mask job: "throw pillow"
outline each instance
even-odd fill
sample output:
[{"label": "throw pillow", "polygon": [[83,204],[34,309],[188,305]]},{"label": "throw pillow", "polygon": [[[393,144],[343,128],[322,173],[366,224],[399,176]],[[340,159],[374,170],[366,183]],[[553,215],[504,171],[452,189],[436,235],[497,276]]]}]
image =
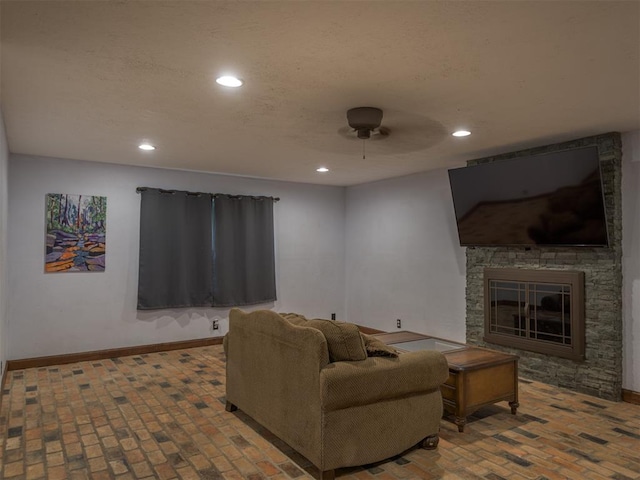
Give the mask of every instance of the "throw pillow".
[{"label": "throw pillow", "polygon": [[365,360],[367,357],[365,346],[358,327],[354,324],[343,322],[321,319],[308,320],[303,326],[313,327],[321,331],[324,335],[326,339],[331,362],[342,361],[358,361]]},{"label": "throw pillow", "polygon": [[354,324],[336,321],[320,319],[307,319],[302,315],[294,313],[281,313],[280,315],[294,325],[314,328],[322,332],[327,342],[329,357],[331,362],[342,361],[359,361],[367,358],[364,342],[360,334],[358,327]]},{"label": "throw pillow", "polygon": [[370,357],[378,356],[385,357],[398,357],[398,351],[393,347],[385,344],[378,339],[370,335],[365,334],[361,334],[363,338],[367,355]]}]

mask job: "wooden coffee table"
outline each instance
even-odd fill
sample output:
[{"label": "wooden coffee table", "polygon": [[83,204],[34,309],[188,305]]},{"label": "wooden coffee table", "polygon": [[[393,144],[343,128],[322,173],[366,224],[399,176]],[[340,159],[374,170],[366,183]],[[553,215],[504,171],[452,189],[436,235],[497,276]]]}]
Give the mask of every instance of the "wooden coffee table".
[{"label": "wooden coffee table", "polygon": [[444,410],[454,415],[459,432],[463,432],[469,415],[480,407],[502,401],[508,401],[511,408],[511,413],[516,414],[518,406],[518,356],[407,331],[401,331],[392,333],[376,334],[375,337],[401,351],[432,349],[441,351],[447,360],[449,368],[449,377],[441,388]]}]

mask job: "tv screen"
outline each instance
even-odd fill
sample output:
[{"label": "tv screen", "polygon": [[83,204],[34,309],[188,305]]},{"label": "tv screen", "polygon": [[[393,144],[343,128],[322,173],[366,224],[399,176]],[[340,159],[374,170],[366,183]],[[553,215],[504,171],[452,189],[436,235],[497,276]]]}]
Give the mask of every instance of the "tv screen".
[{"label": "tv screen", "polygon": [[522,157],[448,170],[455,211],[460,244],[466,246],[608,246],[608,240],[598,149],[594,146],[533,156]]}]

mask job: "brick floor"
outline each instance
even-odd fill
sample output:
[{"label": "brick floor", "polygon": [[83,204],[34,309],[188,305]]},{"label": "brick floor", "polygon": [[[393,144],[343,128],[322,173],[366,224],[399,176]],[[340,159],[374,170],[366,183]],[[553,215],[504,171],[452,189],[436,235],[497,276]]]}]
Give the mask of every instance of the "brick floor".
[{"label": "brick floor", "polygon": [[[213,479],[305,479],[315,472],[309,462],[241,412],[224,412],[225,379],[224,358],[221,346],[216,346],[8,372],[0,413],[0,478],[9,480],[64,479]],[[449,419],[442,420],[440,445],[436,451],[413,449],[382,463],[338,470],[336,475],[343,479],[511,479],[640,479],[640,406],[610,402],[524,379],[520,385],[520,408],[514,417],[505,402],[476,411],[462,434]]]}]

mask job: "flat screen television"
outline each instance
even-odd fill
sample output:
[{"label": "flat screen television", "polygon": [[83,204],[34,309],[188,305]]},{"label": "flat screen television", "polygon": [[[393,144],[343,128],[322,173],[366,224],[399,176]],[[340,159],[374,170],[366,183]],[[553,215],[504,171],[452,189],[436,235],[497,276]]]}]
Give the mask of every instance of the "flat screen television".
[{"label": "flat screen television", "polygon": [[481,164],[448,170],[459,237],[461,246],[608,246],[607,226],[598,152],[597,146],[593,146]]}]

